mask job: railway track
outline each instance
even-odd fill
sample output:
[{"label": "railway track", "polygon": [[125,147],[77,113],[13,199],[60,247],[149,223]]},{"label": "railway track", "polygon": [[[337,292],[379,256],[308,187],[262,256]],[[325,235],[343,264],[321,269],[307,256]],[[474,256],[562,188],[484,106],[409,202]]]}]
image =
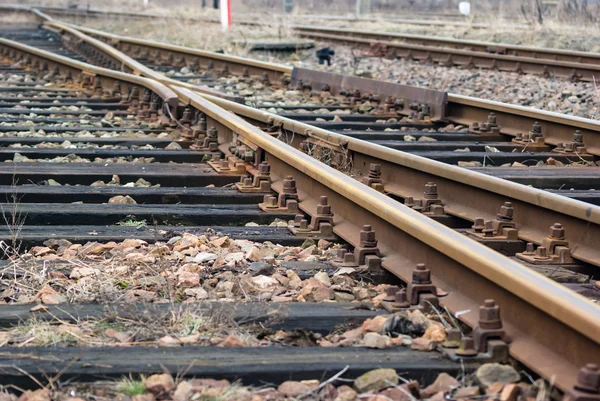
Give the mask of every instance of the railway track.
[{"label": "railway track", "polygon": [[[48,239],[47,223],[62,238],[72,241],[119,241],[142,237],[145,242],[163,242],[182,231],[206,232],[205,224],[233,239],[302,244],[302,235],[336,237],[355,251],[336,255],[333,261],[377,278],[387,270],[407,284],[428,274],[416,265],[425,262],[437,291],[419,300],[438,303],[471,328],[479,339],[489,316],[498,313],[489,298],[502,307],[502,327],[511,340],[509,346],[496,339],[483,346],[493,360],[506,353],[571,395],[582,395],[573,390],[580,367],[598,358],[598,308],[574,291],[594,298],[593,276],[598,263],[594,242],[598,216],[596,207],[550,193],[460,168],[353,138],[372,134],[438,138],[453,136],[445,150],[472,144],[474,134],[498,150],[526,147],[506,140],[536,121],[541,123],[542,141],[532,134],[530,143],[544,146],[536,160],[562,160],[564,153],[545,153],[557,139],[572,138],[575,128],[581,129],[588,156],[575,149],[587,164],[595,161],[595,122],[434,92],[284,67],[84,30],[47,20],[49,31],[27,30],[3,31],[0,44],[6,71],[17,76],[36,76],[28,82],[6,83],[7,98],[18,91],[36,106],[4,99],[14,109],[7,112],[8,133],[3,140],[14,163],[7,163],[5,193],[15,193],[14,182],[57,182],[71,186],[16,186],[24,201],[15,208],[27,216],[20,238],[33,246]],[[328,354],[319,348],[302,352],[302,362],[284,373],[300,379],[340,370],[354,358],[366,358],[345,372],[354,376],[377,366],[397,366],[411,356],[346,348]],[[107,349],[82,358],[70,374],[77,375],[90,364],[89,376],[156,372],[162,364],[172,371],[208,352],[207,361],[233,356],[211,348],[184,349],[170,356],[160,349],[149,354],[150,366],[116,362]],[[188,374],[259,380],[260,374],[282,380],[280,357],[299,358],[299,353],[267,348],[242,350],[240,363],[202,364]],[[83,142],[81,150],[70,152],[82,159],[98,158],[99,164],[46,164],[24,160],[65,157],[62,151],[26,147],[45,142],[46,131],[59,133],[48,143]],[[58,373],[66,364],[51,362],[40,366],[16,356],[9,361],[22,368],[2,376],[8,380],[29,381],[27,374]],[[420,365],[417,355],[411,377],[429,381],[426,371],[458,371],[460,365]],[[274,219],[294,220],[293,235],[286,228],[233,228],[227,224],[268,223]],[[88,61],[145,75],[145,79],[60,58],[57,53],[80,56]],[[305,98],[257,102],[246,92],[249,88]],[[128,196],[146,204],[101,205],[113,196]],[[237,182],[248,173],[255,177],[239,183],[240,193],[224,188],[197,188],[210,184],[221,186]],[[451,134],[440,130],[464,122],[474,132]],[[499,126],[472,126],[494,111]],[[393,291],[394,302],[384,303],[390,310],[399,307],[407,293]],[[259,355],[265,368],[257,372],[242,366]],[[52,98],[53,109],[40,110],[39,91]],[[152,221],[152,228],[115,224],[133,220]],[[168,77],[161,73],[188,65],[190,72]],[[375,104],[374,113],[356,113],[366,100]],[[89,33],[128,53],[130,57],[80,32]],[[52,54],[26,44],[40,39]],[[264,313],[248,312],[256,320],[276,303],[257,307]],[[152,185],[160,183],[161,187],[134,188],[139,178]],[[344,111],[338,122],[322,109]],[[90,99],[71,108],[77,97],[87,99],[95,94],[107,99]],[[51,351],[43,348],[32,351],[46,359]],[[386,109],[382,99],[394,95],[394,104]],[[329,320],[340,311],[328,309],[322,320]],[[129,163],[110,163],[107,159],[121,156]],[[123,148],[92,151],[99,144]],[[538,245],[535,257],[526,247],[527,242]],[[490,152],[486,157],[508,157],[507,152]],[[486,360],[482,352],[468,370]],[[128,354],[133,358],[146,351],[134,348]],[[169,150],[175,130],[182,135]],[[42,195],[54,204],[35,203]],[[14,240],[14,233],[8,229],[4,241]],[[580,168],[593,176],[596,167]],[[240,96],[257,108],[240,104]],[[99,179],[109,186],[91,187]],[[300,328],[306,324],[290,312]],[[114,185],[134,181],[134,187]],[[526,175],[545,168],[528,168]],[[131,130],[141,135],[128,140]],[[551,181],[538,180],[542,189]],[[64,98],[69,89],[78,95]],[[535,271],[563,282],[558,284]],[[194,226],[183,229],[172,222]],[[82,137],[68,133],[86,131]],[[83,204],[67,203],[83,199]]]},{"label": "railway track", "polygon": [[[441,37],[400,33],[389,33],[330,27],[325,27],[293,24],[288,27],[293,29],[298,35],[328,43],[339,43],[367,49],[370,55],[391,58],[396,58],[468,68],[480,68],[564,78],[591,82],[599,73],[600,55],[594,53],[556,49],[551,49],[499,43],[454,39]],[[49,8],[44,10],[63,17],[72,17],[93,15],[99,17],[120,14],[107,12]],[[467,24],[459,22],[430,20],[424,21],[397,20],[396,22],[430,25],[452,25],[485,28],[483,24]],[[147,16],[133,13],[121,15],[127,18],[157,18],[157,16]],[[244,25],[266,25],[266,23],[251,21],[239,21]]]}]

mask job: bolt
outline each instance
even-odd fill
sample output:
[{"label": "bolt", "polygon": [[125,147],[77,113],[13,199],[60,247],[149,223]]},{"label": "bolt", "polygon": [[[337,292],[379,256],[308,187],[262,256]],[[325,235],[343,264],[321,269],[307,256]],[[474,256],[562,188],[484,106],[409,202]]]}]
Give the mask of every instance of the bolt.
[{"label": "bolt", "polygon": [[355,266],[356,264],[354,254],[349,252],[346,252],[343,256],[343,264],[346,265],[351,266]]},{"label": "bolt", "polygon": [[564,240],[565,238],[565,231],[561,224],[559,223],[554,223],[552,227],[551,225],[550,232],[550,237],[556,239]]},{"label": "bolt", "polygon": [[436,184],[432,182],[428,182],[425,186],[424,197],[429,200],[433,200],[438,198],[437,186]]},{"label": "bolt", "polygon": [[[151,100],[152,96],[152,91],[149,89],[147,87],[144,91],[144,93],[142,101],[149,104]],[[186,109],[184,109],[184,111],[183,115],[186,116],[185,111],[188,110],[191,115],[191,111],[188,106]]]},{"label": "bolt", "polygon": [[487,121],[490,126],[494,126],[497,125],[497,122],[495,113],[491,112],[490,112],[488,116],[488,117]]},{"label": "bolt", "polygon": [[214,127],[210,127],[208,130],[207,134],[208,138],[217,138],[218,134],[218,132],[216,128]]},{"label": "bolt", "polygon": [[390,286],[386,288],[386,295],[383,301],[388,302],[393,302],[395,301],[396,293],[400,291],[399,287],[397,286]]},{"label": "bolt", "polygon": [[538,259],[548,259],[547,248],[543,246],[539,246],[536,250],[536,253],[535,258]]},{"label": "bolt", "polygon": [[264,161],[260,164],[259,165],[259,174],[262,175],[269,175],[270,173],[270,165],[268,162]]},{"label": "bolt", "polygon": [[535,121],[537,122],[534,122],[532,128],[530,132],[531,133],[533,137],[538,137],[542,135],[542,128],[539,122]]},{"label": "bolt", "polygon": [[185,107],[184,112],[183,110],[181,121],[187,123],[191,122],[192,116],[192,111],[190,107]]},{"label": "bolt", "polygon": [[394,299],[394,306],[403,308],[407,308],[410,307],[410,302],[408,301],[407,294],[405,289],[402,289],[397,292],[396,293]]},{"label": "bolt", "polygon": [[598,365],[593,363],[587,363],[584,367],[580,369],[579,374],[578,372],[577,382],[574,386],[576,390],[594,394],[600,394],[600,371]]},{"label": "bolt", "polygon": [[308,226],[308,220],[306,219],[302,219],[300,222],[299,226],[299,230],[308,231],[309,231]]},{"label": "bolt", "polygon": [[276,197],[271,195],[265,195],[264,198],[263,202],[267,208],[277,208],[278,206]]},{"label": "bolt", "polygon": [[296,194],[297,192],[296,184],[295,180],[292,176],[288,176],[284,179],[283,186],[283,193],[288,194]]},{"label": "bolt", "polygon": [[251,187],[252,185],[252,181],[253,181],[251,177],[244,177],[242,180],[242,186],[245,187]]},{"label": "bolt", "polygon": [[379,164],[371,163],[369,169],[369,177],[372,178],[380,178],[381,176],[381,165]]},{"label": "bolt", "polygon": [[485,237],[493,237],[494,235],[493,221],[489,220],[485,222],[485,227],[482,231]]},{"label": "bolt", "polygon": [[323,84],[321,88],[321,91],[324,92],[330,92],[331,90],[330,85],[328,84]]},{"label": "bolt", "polygon": [[531,255],[532,254],[535,252],[534,244],[530,242],[529,241],[526,245],[526,249],[524,253],[527,254]]},{"label": "bolt", "polygon": [[475,220],[473,225],[472,228],[476,233],[482,233],[484,228],[485,228],[484,218],[480,217],[477,217]]},{"label": "bolt", "polygon": [[375,232],[372,229],[370,225],[365,225],[364,224],[363,229],[360,233],[360,247],[367,248],[373,248],[377,246],[377,241],[375,236]]},{"label": "bolt", "polygon": [[317,214],[320,215],[331,215],[331,207],[332,206],[328,205],[328,200],[327,196],[321,196],[320,199],[319,204],[317,207]]},{"label": "bolt", "polygon": [[242,75],[245,79],[246,78],[250,77],[249,70],[247,67],[244,67]]},{"label": "bolt", "polygon": [[514,209],[511,202],[505,202],[503,206],[501,206],[500,211],[497,215],[498,219],[505,221],[512,221]]},{"label": "bolt", "polygon": [[577,143],[578,144],[583,144],[582,132],[581,134],[580,130],[576,130],[573,136],[573,142]]},{"label": "bolt", "polygon": [[478,353],[475,348],[475,346],[473,338],[468,336],[466,336],[461,338],[460,342],[459,347],[455,353],[456,355],[460,356],[469,357],[476,356]]},{"label": "bolt", "polygon": [[414,198],[410,196],[407,196],[404,201],[404,205],[408,207],[414,207],[415,203]]},{"label": "bolt", "polygon": [[462,335],[460,329],[456,328],[451,328],[447,330],[447,338],[443,345],[446,348],[457,348],[460,344]]},{"label": "bolt", "polygon": [[479,327],[482,329],[488,329],[497,330],[502,329],[502,322],[500,318],[500,309],[493,299],[487,299],[484,301],[484,305],[480,306],[479,317]]},{"label": "bolt", "polygon": [[431,273],[424,263],[420,263],[416,265],[416,269],[413,270],[412,275],[412,284],[431,284]]}]

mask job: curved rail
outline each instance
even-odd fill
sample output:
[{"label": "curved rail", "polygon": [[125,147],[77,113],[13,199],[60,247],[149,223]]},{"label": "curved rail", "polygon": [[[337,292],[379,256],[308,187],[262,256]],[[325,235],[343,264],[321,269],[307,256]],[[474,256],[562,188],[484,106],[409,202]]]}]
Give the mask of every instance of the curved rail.
[{"label": "curved rail", "polygon": [[64,76],[66,81],[75,81],[75,74],[79,74],[80,78],[85,76],[90,81],[99,88],[109,92],[115,88],[115,82],[118,82],[121,86],[122,93],[128,93],[130,87],[147,88],[157,95],[172,112],[176,109],[178,102],[177,95],[168,87],[154,80],[92,65],[78,61],[33,47],[16,42],[8,39],[0,38],[0,49],[5,52],[18,52],[31,56],[31,62],[38,60],[42,60],[47,63],[47,69],[48,73]]}]

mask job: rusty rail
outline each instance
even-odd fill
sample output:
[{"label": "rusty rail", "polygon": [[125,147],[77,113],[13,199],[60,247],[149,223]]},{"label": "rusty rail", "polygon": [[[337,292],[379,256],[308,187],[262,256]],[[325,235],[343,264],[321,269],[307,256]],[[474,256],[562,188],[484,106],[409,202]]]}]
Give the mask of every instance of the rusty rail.
[{"label": "rusty rail", "polygon": [[[450,293],[440,303],[452,312],[469,311],[460,315],[460,319],[471,327],[478,327],[479,307],[486,298],[494,298],[502,309],[504,327],[511,338],[510,354],[546,378],[555,378],[555,385],[566,391],[575,383],[578,368],[588,361],[600,358],[600,308],[552,281],[442,225],[333,169],[263,132],[243,119],[225,112],[213,102],[209,102],[190,90],[173,86],[172,88],[184,102],[202,110],[220,130],[219,142],[224,150],[239,136],[263,151],[264,158],[272,167],[272,188],[281,192],[284,176],[294,176],[299,192],[300,208],[311,216],[316,216],[319,196],[327,196],[334,213],[334,233],[355,246],[360,246],[360,227],[370,225],[377,235],[379,248],[383,256],[382,266],[406,282],[410,282],[416,263],[425,262],[431,270],[434,284]],[[243,108],[247,114],[266,115],[251,108],[219,99],[210,98],[227,108],[238,109]],[[556,347],[557,342],[565,346]]]},{"label": "rusty rail", "polygon": [[595,53],[560,49],[546,48],[472,40],[455,39],[446,37],[392,32],[380,32],[330,27],[319,27],[304,25],[294,25],[293,30],[301,34],[308,33],[327,34],[352,37],[382,41],[399,41],[413,44],[456,49],[467,49],[472,51],[539,59],[545,59],[586,64],[600,64],[600,53]]},{"label": "rusty rail", "polygon": [[468,68],[475,68],[494,69],[502,71],[536,74],[547,76],[556,76],[576,80],[592,81],[600,75],[600,65],[594,64],[586,64],[578,62],[553,60],[545,58],[537,58],[489,53],[485,52],[417,44],[368,39],[351,36],[343,36],[325,33],[309,32],[300,32],[301,36],[329,42],[336,42],[356,46],[360,46],[370,49],[372,54],[393,58],[399,58],[427,62],[432,62],[450,66],[458,66]]},{"label": "rusty rail", "polygon": [[[515,136],[519,133],[526,133],[532,128],[534,121],[540,123],[543,137],[545,142],[552,145],[571,141],[576,130],[581,131],[587,152],[600,157],[600,123],[594,120],[497,102],[449,93],[447,97],[447,107],[444,113],[444,118],[453,123],[465,125],[470,125],[474,122],[486,121],[490,112],[495,112],[497,120],[501,134]],[[246,68],[256,74],[266,73],[275,80],[287,75],[302,79],[307,83],[320,84],[325,78],[319,77],[317,72],[311,72],[308,76],[303,74],[302,69],[289,67],[221,54],[116,35],[81,27],[70,26],[75,29],[112,44],[123,51],[131,50],[135,46],[140,46],[140,52],[143,48],[161,51],[158,56],[166,58],[169,53],[176,57],[184,56],[188,60],[198,57],[204,67],[212,60],[215,69],[221,69],[228,66],[230,72],[236,74],[242,74]],[[152,71],[154,79],[165,79],[156,77],[156,73]],[[180,86],[191,88],[180,82]],[[332,79],[333,75],[329,75],[328,79]]]},{"label": "rusty rail", "polygon": [[28,59],[32,63],[44,63],[47,73],[59,76],[66,82],[72,82],[85,80],[88,84],[101,91],[100,96],[104,91],[111,92],[120,87],[119,94],[126,94],[134,87],[141,89],[149,89],[160,98],[163,104],[172,112],[176,110],[178,99],[176,94],[166,86],[154,80],[113,70],[95,66],[81,62],[7,39],[0,38],[0,51],[6,54],[22,54],[24,59]]},{"label": "rusty rail", "polygon": [[[578,369],[586,363],[600,359],[600,308],[578,295],[511,260],[407,207],[385,195],[358,182],[263,132],[249,122],[224,110],[220,105],[256,122],[271,124],[282,119],[285,128],[335,142],[353,152],[357,168],[366,166],[369,158],[379,158],[390,166],[389,175],[404,173],[393,168],[400,161],[418,174],[432,171],[451,182],[464,178],[466,187],[497,186],[512,193],[494,196],[513,196],[524,204],[539,200],[533,210],[540,214],[539,204],[550,204],[545,210],[557,217],[558,212],[568,217],[585,218],[590,226],[598,223],[598,209],[576,202],[506,182],[492,179],[398,152],[353,140],[209,95],[197,93],[182,85],[168,82],[181,101],[206,113],[208,124],[218,129],[219,148],[228,154],[230,142],[240,140],[257,150],[254,169],[260,161],[267,161],[273,167],[272,188],[281,192],[285,176],[294,176],[299,190],[299,207],[315,218],[319,196],[327,196],[334,213],[334,232],[354,246],[361,246],[360,227],[367,224],[377,233],[382,266],[405,281],[410,282],[416,263],[425,262],[431,271],[433,284],[450,293],[439,302],[453,313],[461,311],[460,319],[474,329],[479,323],[478,306],[493,297],[502,309],[504,330],[511,340],[509,350],[513,356],[545,378],[552,379],[559,388],[569,391],[576,382]],[[125,62],[117,50],[110,53]],[[457,190],[465,199],[464,186]]]}]

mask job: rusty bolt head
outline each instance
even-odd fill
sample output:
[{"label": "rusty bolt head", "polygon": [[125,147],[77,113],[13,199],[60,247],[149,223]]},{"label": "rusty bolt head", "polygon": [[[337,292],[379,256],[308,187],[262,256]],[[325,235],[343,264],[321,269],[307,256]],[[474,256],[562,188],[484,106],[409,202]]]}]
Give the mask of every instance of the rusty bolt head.
[{"label": "rusty bolt head", "polygon": [[479,128],[479,123],[477,122],[473,122],[471,126],[471,129],[474,130],[479,130],[480,126]]},{"label": "rusty bolt head", "polygon": [[425,199],[437,199],[438,193],[436,184],[432,182],[428,182],[425,186],[425,190],[424,193]]},{"label": "rusty bolt head", "polygon": [[242,181],[242,186],[245,187],[251,187],[253,182],[252,178],[248,177],[244,177]]},{"label": "rusty bolt head", "polygon": [[565,237],[565,231],[561,224],[559,223],[554,223],[552,227],[551,225],[550,232],[550,237],[557,239],[564,239]]},{"label": "rusty bolt head", "polygon": [[513,218],[514,209],[511,202],[505,202],[503,206],[501,206],[500,211],[497,215],[499,219],[507,221],[511,221]]},{"label": "rusty bolt head", "polygon": [[302,214],[296,214],[294,219],[294,223],[300,224],[300,222],[304,219],[304,215]]},{"label": "rusty bolt head", "polygon": [[383,300],[387,302],[393,302],[395,299],[396,293],[400,290],[398,286],[390,286],[386,288],[386,295],[384,299]]},{"label": "rusty bolt head", "polygon": [[460,341],[462,336],[461,333],[460,329],[456,328],[451,328],[447,330],[447,339],[450,341],[454,341],[458,342]]},{"label": "rusty bolt head", "polygon": [[502,329],[502,323],[500,317],[500,309],[493,299],[487,299],[484,301],[484,305],[480,306],[479,321],[479,327],[483,329],[493,329],[495,330]]},{"label": "rusty bolt head", "polygon": [[485,227],[482,231],[485,237],[493,237],[494,235],[493,221],[489,220],[485,222]]},{"label": "rusty bolt head", "polygon": [[402,290],[397,291],[394,298],[394,302],[395,306],[400,307],[408,307],[410,306],[410,302],[408,300],[407,294],[405,289],[400,289]]},{"label": "rusty bolt head", "polygon": [[308,228],[308,220],[306,219],[302,219],[300,222],[299,228],[302,230],[307,230]]},{"label": "rusty bolt head", "polygon": [[218,136],[218,132],[216,128],[214,126],[209,128],[207,134],[209,138],[216,138]]},{"label": "rusty bolt head", "polygon": [[262,175],[269,175],[270,173],[270,166],[268,162],[264,161],[260,164],[259,165],[259,173]]},{"label": "rusty bolt head", "polygon": [[583,142],[582,134],[580,130],[576,130],[573,136],[573,142],[575,142],[579,144],[582,144]]},{"label": "rusty bolt head", "polygon": [[347,252],[346,252],[343,257],[343,263],[349,265],[355,265],[355,257],[353,253]]},{"label": "rusty bolt head", "polygon": [[473,225],[472,228],[475,232],[480,233],[482,232],[485,227],[485,225],[484,218],[480,217],[477,217],[475,220]]},{"label": "rusty bolt head", "polygon": [[[568,142],[564,147],[564,149],[568,152],[573,152],[575,150],[576,144],[575,142]],[[557,147],[558,149],[558,146]]]},{"label": "rusty bolt head", "polygon": [[355,89],[352,96],[355,98],[359,98],[361,97],[361,93],[360,90],[356,89]]},{"label": "rusty bolt head", "polygon": [[475,350],[475,345],[474,341],[472,337],[471,337],[466,336],[461,338],[459,347],[456,351],[455,354],[459,356],[469,357],[476,356],[478,353],[476,349]]},{"label": "rusty bolt head", "polygon": [[360,246],[363,247],[375,247],[377,244],[375,233],[372,229],[370,225],[364,225],[363,228],[364,229],[360,231]]},{"label": "rusty bolt head", "polygon": [[543,246],[539,246],[536,250],[536,258],[540,258],[540,259],[544,258],[548,258],[547,249],[547,248]]},{"label": "rusty bolt head", "polygon": [[317,214],[320,215],[331,215],[331,207],[332,206],[328,205],[328,200],[327,196],[321,196],[319,201],[319,205],[317,207]]},{"label": "rusty bolt head", "polygon": [[284,179],[283,186],[283,193],[289,194],[293,194],[297,193],[296,183],[294,178],[292,176],[288,176]]},{"label": "rusty bolt head", "polygon": [[369,168],[369,172],[380,173],[381,171],[381,164],[371,163]]},{"label": "rusty bolt head", "polygon": [[495,113],[491,112],[490,112],[488,116],[487,123],[490,125],[496,125],[497,123],[497,121]]},{"label": "rusty bolt head", "polygon": [[409,196],[407,197],[406,197],[404,201],[404,205],[408,207],[414,207],[415,202],[413,197]]},{"label": "rusty bolt head", "polygon": [[532,132],[536,134],[541,134],[542,130],[542,128],[539,122],[538,123],[537,121],[533,123],[531,131]]},{"label": "rusty bolt head", "polygon": [[582,391],[594,394],[600,394],[600,370],[597,364],[589,363],[585,365],[585,367],[581,368],[578,374],[577,382],[574,386],[576,390]]},{"label": "rusty bolt head", "polygon": [[412,284],[431,284],[431,275],[430,271],[425,264],[421,263],[416,265],[416,267],[412,274]]}]

